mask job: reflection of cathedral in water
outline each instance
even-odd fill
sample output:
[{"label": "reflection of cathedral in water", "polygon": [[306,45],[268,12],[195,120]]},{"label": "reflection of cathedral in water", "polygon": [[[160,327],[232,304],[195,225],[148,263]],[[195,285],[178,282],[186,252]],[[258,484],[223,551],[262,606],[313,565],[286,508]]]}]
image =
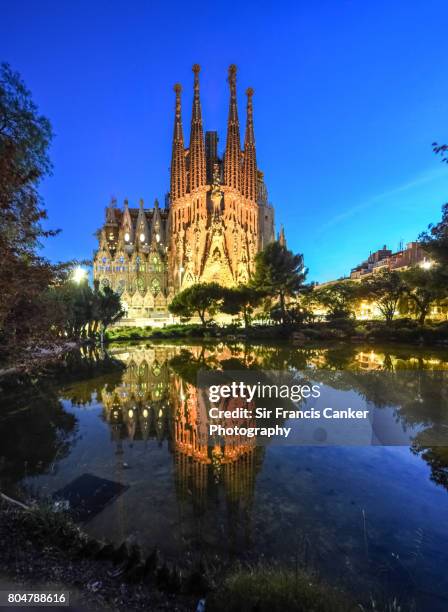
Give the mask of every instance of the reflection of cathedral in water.
[{"label": "reflection of cathedral in water", "polygon": [[[256,448],[256,438],[227,437],[224,441],[210,442],[208,432],[208,417],[205,399],[194,385],[175,372],[168,362],[181,353],[178,347],[154,347],[142,349],[133,349],[132,353],[120,353],[113,355],[126,363],[121,382],[113,388],[105,387],[101,395],[106,419],[110,426],[112,438],[116,444],[117,453],[123,453],[122,442],[157,440],[161,443],[166,440],[174,459],[176,481],[179,495],[183,498],[190,496],[195,506],[201,506],[204,501],[210,484],[223,488],[228,502],[251,502],[257,474],[264,449]],[[189,347],[192,359],[197,362],[204,349],[200,347]],[[219,358],[225,358],[226,354],[221,354]],[[231,404],[225,407],[231,409]]]}]

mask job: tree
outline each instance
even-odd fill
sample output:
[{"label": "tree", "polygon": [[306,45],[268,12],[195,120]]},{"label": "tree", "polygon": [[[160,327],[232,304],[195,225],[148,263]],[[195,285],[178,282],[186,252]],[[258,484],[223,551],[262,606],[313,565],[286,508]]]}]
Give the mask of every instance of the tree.
[{"label": "tree", "polygon": [[96,283],[93,290],[86,279],[77,284],[70,279],[60,285],[50,288],[47,294],[47,308],[52,312],[51,323],[51,328],[56,335],[70,338],[76,340],[83,338],[93,339],[97,338],[99,334],[103,335],[108,326],[120,319],[124,313],[121,304],[120,295],[108,287],[100,288]]},{"label": "tree", "polygon": [[371,300],[375,303],[378,309],[384,317],[388,326],[391,323],[398,308],[399,302],[405,290],[405,286],[399,273],[395,271],[385,270],[375,274],[362,281],[360,292],[361,296]]},{"label": "tree", "polygon": [[[101,326],[101,341],[106,330],[111,324],[116,322],[124,316],[125,312],[122,307],[120,295],[107,286],[100,289],[98,284],[96,282],[93,297],[93,315],[94,321],[98,322]],[[94,328],[94,333],[96,333],[98,329],[98,324]]]},{"label": "tree", "polygon": [[358,297],[358,284],[352,281],[341,281],[322,286],[317,286],[312,292],[308,294],[306,300],[310,303],[317,303],[327,309],[327,319],[331,320],[335,319],[352,317],[356,301]]},{"label": "tree", "polygon": [[168,310],[174,315],[185,319],[189,319],[196,315],[199,317],[203,326],[207,324],[206,318],[207,314],[211,318],[216,314],[223,299],[223,290],[221,286],[216,283],[198,283],[187,288],[177,294],[169,305]]},{"label": "tree", "polygon": [[294,254],[277,241],[271,243],[262,251],[257,254],[255,258],[255,272],[250,285],[259,292],[272,298],[278,300],[281,322],[285,323],[287,319],[287,315],[286,302],[287,298],[296,297],[304,282],[306,277],[307,271],[304,267],[302,254]]},{"label": "tree", "polygon": [[227,314],[234,315],[242,314],[243,316],[244,324],[247,329],[250,325],[254,309],[259,306],[263,298],[262,294],[252,287],[247,285],[241,285],[234,288],[224,288],[222,293],[223,297],[223,302],[221,306],[221,311]]},{"label": "tree", "polygon": [[442,206],[442,218],[440,222],[435,225],[431,224],[429,225],[427,230],[420,235],[419,239],[425,251],[440,265],[447,269],[448,269],[448,202]]},{"label": "tree", "polygon": [[435,301],[445,299],[448,295],[448,276],[447,272],[437,266],[428,270],[424,269],[419,266],[415,266],[403,272],[402,277],[404,282],[406,295],[410,301],[411,307],[416,313],[419,323],[423,325],[430,310],[431,306]]},{"label": "tree", "polygon": [[444,144],[440,144],[436,142],[432,143],[433,150],[436,155],[440,155],[442,158],[441,162],[448,163],[448,145]]},{"label": "tree", "polygon": [[37,188],[41,179],[52,170],[48,154],[48,148],[52,138],[52,130],[49,121],[40,114],[21,78],[5,63],[0,68],[0,213],[1,217],[0,232],[0,285],[2,289],[0,296],[0,340],[4,352],[20,342],[27,341],[39,327],[41,298],[50,283],[59,282],[67,272],[67,265],[54,266],[36,253],[41,238],[54,235],[55,231],[44,231],[41,224],[46,215]]}]

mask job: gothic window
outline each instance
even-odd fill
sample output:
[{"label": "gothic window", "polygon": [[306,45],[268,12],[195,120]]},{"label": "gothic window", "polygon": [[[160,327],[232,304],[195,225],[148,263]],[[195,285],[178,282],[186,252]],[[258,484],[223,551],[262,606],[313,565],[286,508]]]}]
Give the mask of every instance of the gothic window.
[{"label": "gothic window", "polygon": [[151,280],[151,290],[154,295],[155,295],[160,292],[160,283],[159,279],[155,278]]},{"label": "gothic window", "polygon": [[101,284],[102,288],[109,287],[110,287],[110,283],[109,279],[105,278],[104,278],[102,279],[101,280]]},{"label": "gothic window", "polygon": [[151,271],[156,272],[160,272],[161,270],[161,263],[159,258],[157,255],[153,255],[151,258]]},{"label": "gothic window", "polygon": [[124,292],[125,286],[125,282],[124,280],[120,280],[118,283],[117,287],[117,291],[120,295]]},{"label": "gothic window", "polygon": [[155,362],[152,368],[152,372],[154,376],[158,377],[159,376],[161,372],[161,368],[158,362]]},{"label": "gothic window", "polygon": [[122,256],[119,257],[119,261],[122,265],[124,262],[124,257]]},{"label": "gothic window", "polygon": [[142,278],[138,278],[137,283],[138,288],[140,291],[144,291],[145,290],[145,286],[144,279]]},{"label": "gothic window", "polygon": [[102,261],[105,265],[107,262],[107,258],[105,257],[104,258],[103,256]]}]

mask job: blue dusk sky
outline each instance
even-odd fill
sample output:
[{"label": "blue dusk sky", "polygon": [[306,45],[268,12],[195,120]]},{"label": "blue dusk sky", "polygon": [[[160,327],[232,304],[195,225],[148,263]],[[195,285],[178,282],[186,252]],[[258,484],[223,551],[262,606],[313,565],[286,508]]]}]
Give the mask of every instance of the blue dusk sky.
[{"label": "blue dusk sky", "polygon": [[43,252],[53,260],[90,258],[96,245],[94,233],[103,221],[105,207],[114,195],[120,204],[126,196],[134,206],[142,196],[148,206],[157,196],[161,203],[168,188],[174,105],[173,83],[182,82],[184,134],[188,143],[192,93],[192,63],[201,63],[201,95],[205,128],[220,132],[220,150],[224,147],[228,105],[227,66],[237,63],[239,110],[242,136],[245,122],[245,90],[249,85],[255,88],[254,107],[258,165],[264,171],[270,199],[275,207],[277,229],[284,223],[289,248],[304,254],[310,280],[325,281],[348,273],[351,268],[384,244],[395,250],[401,240],[410,242],[431,222],[439,220],[442,203],[448,200],[448,169],[432,153],[431,142],[448,142],[448,56],[446,52],[447,0],[327,0],[284,2],[231,2],[84,0],[0,0],[0,58],[21,73],[42,113],[51,119],[56,134],[50,151],[55,170],[40,188],[49,214],[49,226],[63,229],[61,236],[47,241]]}]

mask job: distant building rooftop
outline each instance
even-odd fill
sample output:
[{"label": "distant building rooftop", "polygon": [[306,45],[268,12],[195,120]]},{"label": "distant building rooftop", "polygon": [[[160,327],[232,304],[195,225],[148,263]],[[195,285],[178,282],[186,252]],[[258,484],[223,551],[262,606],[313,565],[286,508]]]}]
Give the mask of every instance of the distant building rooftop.
[{"label": "distant building rooftop", "polygon": [[404,269],[417,264],[425,259],[425,254],[419,242],[409,242],[405,248],[394,253],[384,245],[383,248],[371,253],[366,260],[351,270],[350,278],[354,280],[360,279],[367,275],[373,274],[385,269],[393,270],[396,269]]}]

